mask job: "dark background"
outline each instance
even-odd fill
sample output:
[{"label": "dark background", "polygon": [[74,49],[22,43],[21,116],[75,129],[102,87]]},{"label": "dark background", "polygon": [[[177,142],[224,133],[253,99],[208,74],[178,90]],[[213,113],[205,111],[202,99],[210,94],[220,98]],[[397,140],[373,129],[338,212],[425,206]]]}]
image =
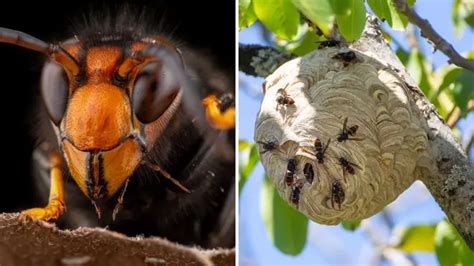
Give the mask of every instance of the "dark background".
[{"label": "dark background", "polygon": [[[213,57],[221,68],[234,78],[235,54],[235,1],[184,1],[177,0],[171,1],[102,1],[63,1],[59,4],[53,3],[17,1],[3,1],[0,8],[0,26],[25,32],[47,42],[57,42],[73,36],[72,24],[82,16],[106,6],[115,9],[125,4],[136,9],[145,8],[146,13],[159,18],[164,16],[164,31],[174,31],[173,36],[190,47],[202,49]],[[17,211],[25,208],[36,207],[33,201],[34,195],[31,174],[31,156],[34,145],[34,116],[37,110],[34,106],[39,99],[39,90],[37,86],[45,56],[22,48],[7,44],[0,44],[0,96],[2,100],[0,104],[0,150],[3,154],[0,158],[0,166],[2,170],[0,177],[0,212]],[[150,23],[158,25],[159,21],[150,21]],[[96,16],[101,17],[100,12]]]}]

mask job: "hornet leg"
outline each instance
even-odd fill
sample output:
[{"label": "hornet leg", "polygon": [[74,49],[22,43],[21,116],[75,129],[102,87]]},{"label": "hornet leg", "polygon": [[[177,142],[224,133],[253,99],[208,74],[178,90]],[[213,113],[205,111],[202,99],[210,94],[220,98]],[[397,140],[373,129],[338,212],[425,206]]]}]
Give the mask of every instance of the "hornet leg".
[{"label": "hornet leg", "polygon": [[40,208],[34,208],[22,211],[22,213],[32,217],[44,220],[57,219],[61,216],[65,209],[64,192],[63,174],[61,169],[62,163],[62,158],[56,153],[54,153],[49,156],[50,166],[50,176],[51,180],[50,183],[50,194],[48,203],[46,207]]}]

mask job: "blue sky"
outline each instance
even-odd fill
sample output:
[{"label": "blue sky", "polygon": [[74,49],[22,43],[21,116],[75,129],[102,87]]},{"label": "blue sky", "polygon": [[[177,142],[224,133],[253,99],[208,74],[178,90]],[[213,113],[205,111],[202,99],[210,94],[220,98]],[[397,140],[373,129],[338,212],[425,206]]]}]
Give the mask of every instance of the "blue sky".
[{"label": "blue sky", "polygon": [[[368,265],[374,258],[374,249],[366,234],[365,230],[359,229],[354,232],[348,232],[340,226],[326,226],[310,223],[307,243],[302,253],[295,257],[282,254],[272,244],[266,232],[259,212],[260,190],[263,179],[263,167],[259,164],[253,172],[240,195],[239,217],[240,234],[239,249],[240,265]],[[387,207],[396,225],[404,225],[424,223],[436,223],[445,216],[421,182],[416,182],[394,202]],[[474,32],[466,30],[461,40],[454,36],[450,13],[452,1],[448,0],[417,0],[415,7],[421,16],[428,19],[439,33],[454,45],[458,51],[465,52],[474,49]],[[254,124],[262,96],[260,92],[262,79],[250,77],[240,73],[239,116],[239,133],[241,139],[253,140]],[[258,27],[251,27],[240,32],[239,37],[239,43],[264,43]],[[426,56],[434,63],[434,67],[445,65],[448,58],[439,52],[432,54],[430,46],[422,38],[420,42]],[[389,230],[384,225],[382,216],[378,214],[367,220],[374,227],[377,235],[382,239],[389,239]],[[470,136],[474,131],[474,114],[459,122],[463,137]],[[419,264],[428,265],[438,265],[434,253],[417,253],[413,256]],[[390,34],[400,42],[404,43],[404,33],[389,30]]]}]

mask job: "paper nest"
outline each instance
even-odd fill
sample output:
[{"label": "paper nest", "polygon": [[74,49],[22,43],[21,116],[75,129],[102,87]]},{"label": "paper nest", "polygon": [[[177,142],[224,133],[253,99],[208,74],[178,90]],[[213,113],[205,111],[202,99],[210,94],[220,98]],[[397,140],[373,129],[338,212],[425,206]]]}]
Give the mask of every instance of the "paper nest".
[{"label": "paper nest", "polygon": [[[417,179],[420,163],[430,159],[427,136],[407,95],[407,89],[395,72],[372,57],[355,51],[357,59],[345,66],[341,60],[333,58],[338,53],[351,51],[347,48],[330,48],[317,50],[303,57],[292,60],[283,65],[267,78],[264,86],[265,94],[256,122],[255,141],[273,141],[279,144],[277,148],[261,154],[261,160],[268,176],[282,198],[313,221],[324,224],[336,224],[344,220],[361,219],[370,217],[391,202]],[[357,125],[358,129],[355,135],[350,137],[362,140],[353,140],[337,141],[337,137],[341,132],[346,118],[348,127]],[[331,141],[324,155],[324,163],[319,163],[315,157],[314,144],[316,137],[325,145],[330,137]],[[288,186],[285,180],[289,158],[295,158],[297,162],[293,185]],[[335,182],[340,182],[344,195],[342,203],[335,208],[332,188]],[[303,173],[305,163],[311,163],[315,173],[313,182],[309,184]],[[278,105],[276,98],[282,94],[280,89],[284,89],[288,96],[294,100],[294,104]],[[348,173],[339,162],[341,156],[353,164],[354,174]],[[292,203],[291,198],[295,186],[300,186],[299,204]],[[263,144],[257,144],[260,152],[264,151]]]}]

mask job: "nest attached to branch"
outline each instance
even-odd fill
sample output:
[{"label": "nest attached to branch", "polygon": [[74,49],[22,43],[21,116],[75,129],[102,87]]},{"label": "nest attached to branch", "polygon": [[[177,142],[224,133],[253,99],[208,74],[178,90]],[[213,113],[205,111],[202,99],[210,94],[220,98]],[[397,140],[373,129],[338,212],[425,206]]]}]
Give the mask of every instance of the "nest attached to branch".
[{"label": "nest attached to branch", "polygon": [[378,212],[412,184],[421,175],[420,168],[430,165],[430,153],[427,136],[403,82],[394,71],[371,56],[348,48],[327,47],[286,63],[265,79],[264,97],[256,123],[255,139],[258,144],[263,165],[271,181],[283,198],[313,221],[324,224],[336,224],[344,220],[361,219],[369,217]]}]

